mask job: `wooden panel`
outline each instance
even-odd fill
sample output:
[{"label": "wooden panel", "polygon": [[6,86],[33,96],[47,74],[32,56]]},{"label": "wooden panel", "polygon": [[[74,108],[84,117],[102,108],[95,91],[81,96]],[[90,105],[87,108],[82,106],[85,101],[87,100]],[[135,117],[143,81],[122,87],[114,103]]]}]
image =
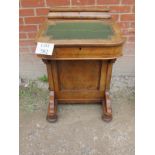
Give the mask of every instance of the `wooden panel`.
[{"label": "wooden panel", "polygon": [[73,101],[77,100],[75,101],[86,100],[84,101],[89,100],[97,100],[95,101],[99,100],[103,100],[104,95],[104,91],[100,91],[96,90],[92,91],[94,90],[85,90],[81,91],[82,90],[78,91],[61,91],[58,93],[57,94],[57,99],[60,100],[67,100],[65,101],[70,100],[75,100]]},{"label": "wooden panel", "polygon": [[59,102],[58,103],[73,104],[77,104],[75,103],[82,104],[88,104],[89,102],[89,104],[93,103],[91,104],[97,103],[101,103],[103,100],[103,98],[99,99],[100,98],[96,99],[55,99]]},{"label": "wooden panel", "polygon": [[58,68],[59,84],[60,84],[59,87],[61,90],[73,90],[71,91],[78,90],[95,90],[99,89],[99,80],[101,69],[101,62],[99,61],[80,61],[74,60],[76,61],[57,61]]}]

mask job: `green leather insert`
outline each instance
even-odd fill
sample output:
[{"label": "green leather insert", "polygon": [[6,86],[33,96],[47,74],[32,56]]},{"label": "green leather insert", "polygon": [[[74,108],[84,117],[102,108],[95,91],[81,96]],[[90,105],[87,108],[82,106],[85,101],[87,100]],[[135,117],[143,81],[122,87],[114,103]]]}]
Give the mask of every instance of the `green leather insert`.
[{"label": "green leather insert", "polygon": [[54,25],[49,25],[45,34],[46,35],[53,39],[57,40],[76,39],[110,39],[113,34],[114,36],[112,28],[109,24],[98,22],[59,22],[61,23],[57,23]]}]

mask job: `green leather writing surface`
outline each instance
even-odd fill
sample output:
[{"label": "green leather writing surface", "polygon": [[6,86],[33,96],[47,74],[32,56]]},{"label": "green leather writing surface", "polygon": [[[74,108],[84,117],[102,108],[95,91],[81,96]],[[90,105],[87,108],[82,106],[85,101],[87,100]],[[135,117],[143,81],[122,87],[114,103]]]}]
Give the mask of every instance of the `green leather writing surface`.
[{"label": "green leather writing surface", "polygon": [[113,32],[112,28],[109,24],[105,23],[97,22],[60,22],[53,25],[49,25],[45,33],[45,35],[46,35],[53,39],[58,40],[75,39],[109,39],[114,35]]}]

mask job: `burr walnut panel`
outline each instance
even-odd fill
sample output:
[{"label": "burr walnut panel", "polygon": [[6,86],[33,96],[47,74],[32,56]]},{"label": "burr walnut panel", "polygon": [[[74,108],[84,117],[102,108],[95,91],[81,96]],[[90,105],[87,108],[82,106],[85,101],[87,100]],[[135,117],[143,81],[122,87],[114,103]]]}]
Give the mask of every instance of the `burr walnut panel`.
[{"label": "burr walnut panel", "polygon": [[[74,60],[76,61],[71,60],[69,61],[59,61],[59,63],[57,63],[58,74],[59,80],[59,86],[60,90],[98,90],[100,87],[100,80],[101,68],[102,66],[101,61],[92,61],[94,62],[88,61],[82,61]],[[105,66],[104,69],[106,69]]]}]

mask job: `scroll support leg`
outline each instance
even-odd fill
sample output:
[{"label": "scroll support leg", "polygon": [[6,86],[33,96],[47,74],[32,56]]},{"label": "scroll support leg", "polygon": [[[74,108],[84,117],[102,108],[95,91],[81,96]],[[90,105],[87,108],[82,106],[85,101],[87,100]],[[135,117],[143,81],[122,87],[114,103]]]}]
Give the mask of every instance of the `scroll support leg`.
[{"label": "scroll support leg", "polygon": [[43,59],[41,60],[46,64],[48,76],[49,90],[50,91],[49,98],[48,112],[47,113],[46,120],[49,122],[56,122],[57,120],[57,104],[54,94],[54,90],[53,92],[54,88],[53,83],[52,68],[51,60]]},{"label": "scroll support leg", "polygon": [[49,100],[48,110],[46,119],[47,121],[53,123],[51,122],[56,122],[57,120],[57,105],[56,101],[54,97],[54,91],[50,91],[50,95]]},{"label": "scroll support leg", "polygon": [[109,91],[110,91],[110,85],[112,73],[112,69],[113,63],[117,60],[115,59],[111,59],[113,60],[108,60],[106,75],[106,83],[104,96],[104,100],[102,101],[103,111],[102,119],[107,122],[110,122],[112,119],[112,112],[111,103]]}]

